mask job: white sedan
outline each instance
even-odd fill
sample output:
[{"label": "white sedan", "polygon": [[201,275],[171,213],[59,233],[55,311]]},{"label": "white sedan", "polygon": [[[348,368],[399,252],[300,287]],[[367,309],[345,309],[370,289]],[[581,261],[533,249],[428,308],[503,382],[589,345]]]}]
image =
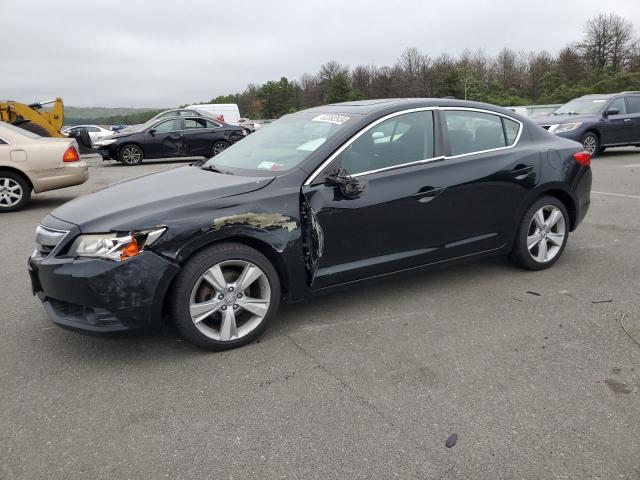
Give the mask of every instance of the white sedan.
[{"label": "white sedan", "polygon": [[78,126],[69,127],[62,129],[60,132],[68,136],[69,136],[78,132],[85,128],[92,142],[94,142],[101,138],[112,135],[114,132],[96,125],[76,125]]}]

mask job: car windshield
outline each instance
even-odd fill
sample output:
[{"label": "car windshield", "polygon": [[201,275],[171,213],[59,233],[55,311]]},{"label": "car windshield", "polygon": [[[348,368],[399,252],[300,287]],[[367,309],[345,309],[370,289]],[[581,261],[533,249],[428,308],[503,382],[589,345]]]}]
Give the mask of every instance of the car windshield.
[{"label": "car windshield", "polygon": [[282,171],[292,169],[298,165],[330,138],[354,121],[354,114],[307,112],[303,111],[285,116],[274,122],[265,126],[212,158],[204,164],[202,168],[210,168],[215,167],[270,171]]},{"label": "car windshield", "polygon": [[606,102],[606,99],[577,99],[571,101],[554,111],[551,115],[581,115],[597,113],[601,110]]}]

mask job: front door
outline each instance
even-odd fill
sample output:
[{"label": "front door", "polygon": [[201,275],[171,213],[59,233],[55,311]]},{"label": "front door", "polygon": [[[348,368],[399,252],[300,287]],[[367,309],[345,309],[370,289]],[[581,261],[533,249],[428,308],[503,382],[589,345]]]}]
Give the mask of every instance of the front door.
[{"label": "front door", "polygon": [[183,120],[180,118],[172,118],[174,119],[163,120],[150,129],[145,134],[145,142],[143,146],[146,158],[162,158],[177,157],[182,155],[184,150],[183,131]]},{"label": "front door", "polygon": [[613,100],[606,108],[606,110],[616,109],[620,113],[605,116],[603,117],[601,127],[601,132],[602,138],[600,139],[602,145],[609,145],[622,144],[626,143],[628,135],[627,134],[629,123],[626,103],[624,97],[620,97]]}]

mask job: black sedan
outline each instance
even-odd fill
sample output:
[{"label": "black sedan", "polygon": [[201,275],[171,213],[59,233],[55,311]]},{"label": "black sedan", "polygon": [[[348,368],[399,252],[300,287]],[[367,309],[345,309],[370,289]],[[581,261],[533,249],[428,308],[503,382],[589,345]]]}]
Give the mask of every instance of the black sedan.
[{"label": "black sedan", "polygon": [[200,166],[186,166],[124,182],[65,204],[43,219],[36,232],[36,250],[29,261],[33,288],[53,322],[71,329],[94,332],[113,332],[157,326],[163,317],[172,318],[183,336],[201,347],[217,350],[243,345],[258,337],[274,318],[281,301],[298,301],[316,293],[370,279],[494,255],[508,255],[516,265],[533,271],[548,268],[560,258],[570,234],[584,218],[590,205],[591,173],[590,156],[579,143],[552,135],[534,123],[493,105],[445,99],[367,101],[324,106],[285,116]]},{"label": "black sedan", "polygon": [[188,117],[180,116],[176,116],[168,118],[154,119],[133,131],[122,132],[94,142],[94,147],[98,148],[103,160],[116,160],[126,165],[139,165],[144,159],[201,156],[208,158],[216,155],[248,134],[248,129],[221,123],[205,117],[199,116]]}]

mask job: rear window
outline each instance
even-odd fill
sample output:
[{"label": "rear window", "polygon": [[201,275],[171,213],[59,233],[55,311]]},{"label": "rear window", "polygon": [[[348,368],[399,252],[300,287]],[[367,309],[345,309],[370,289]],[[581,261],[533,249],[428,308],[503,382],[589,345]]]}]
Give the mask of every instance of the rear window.
[{"label": "rear window", "polygon": [[459,155],[501,148],[511,145],[516,141],[520,126],[517,122],[506,119],[503,127],[503,118],[497,115],[473,111],[459,111],[452,110],[444,112],[452,155]]},{"label": "rear window", "polygon": [[640,113],[640,96],[629,96],[628,98],[627,96],[628,113]]}]

